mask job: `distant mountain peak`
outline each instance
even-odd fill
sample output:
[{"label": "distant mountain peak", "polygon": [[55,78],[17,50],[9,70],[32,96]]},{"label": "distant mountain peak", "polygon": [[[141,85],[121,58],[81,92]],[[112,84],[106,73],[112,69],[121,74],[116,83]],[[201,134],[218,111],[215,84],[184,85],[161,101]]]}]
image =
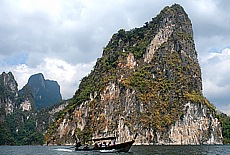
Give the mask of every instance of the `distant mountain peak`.
[{"label": "distant mountain peak", "polygon": [[43,74],[41,73],[37,73],[39,74],[35,74],[30,77],[27,84],[25,85],[30,87],[35,100],[35,105],[39,110],[45,107],[47,107],[59,102],[59,101],[63,100],[62,99],[60,91],[60,87],[57,81],[49,80],[47,80],[45,79]]}]

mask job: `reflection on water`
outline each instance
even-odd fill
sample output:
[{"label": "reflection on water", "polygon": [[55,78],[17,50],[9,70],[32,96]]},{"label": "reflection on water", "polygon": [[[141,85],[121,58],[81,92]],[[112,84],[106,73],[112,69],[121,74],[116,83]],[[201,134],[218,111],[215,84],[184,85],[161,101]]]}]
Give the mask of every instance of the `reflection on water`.
[{"label": "reflection on water", "polygon": [[170,155],[221,155],[219,154],[225,155],[229,154],[230,155],[230,146],[228,145],[195,145],[197,146],[192,145],[180,146],[181,145],[171,146],[167,146],[163,145],[161,146],[137,146],[133,147],[130,151],[134,153],[132,154],[136,154],[138,155],[142,153],[143,153],[146,155],[153,155],[151,154],[158,155],[163,155],[161,154]]}]

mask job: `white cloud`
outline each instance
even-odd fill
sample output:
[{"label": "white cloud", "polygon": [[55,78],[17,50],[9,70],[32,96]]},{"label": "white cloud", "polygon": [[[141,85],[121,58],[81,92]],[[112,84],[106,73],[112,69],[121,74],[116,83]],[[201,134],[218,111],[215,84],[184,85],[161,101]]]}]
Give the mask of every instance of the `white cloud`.
[{"label": "white cloud", "polygon": [[58,82],[60,86],[63,99],[67,99],[72,97],[77,89],[79,84],[80,80],[89,73],[93,67],[95,63],[96,62],[92,62],[87,64],[80,64],[74,65],[69,63],[62,60],[57,59],[45,58],[44,61],[35,68],[32,68],[24,64],[16,65],[18,66],[5,67],[0,67],[5,69],[1,70],[6,72],[10,71],[13,73],[15,78],[18,83],[20,89],[27,83],[30,76],[37,73],[43,73],[45,79],[54,80]]},{"label": "white cloud", "polygon": [[230,98],[229,94],[230,90],[230,83],[229,79],[230,75],[230,49],[226,48],[222,50],[223,51],[209,53],[206,57],[206,58],[201,59],[203,60],[201,64],[202,68],[203,78],[203,85],[204,95],[213,103],[217,106],[217,108],[223,111],[226,111],[226,107],[230,104]]},{"label": "white cloud", "polygon": [[221,107],[221,111],[229,116],[230,116],[230,102],[227,106],[225,105]]},{"label": "white cloud", "polygon": [[[128,30],[133,28],[142,26],[145,22],[156,16],[165,6],[177,3],[182,5],[192,21],[196,47],[201,65],[204,84],[203,88],[208,99],[210,98],[218,108],[223,102],[227,105],[227,95],[225,95],[229,87],[228,79],[230,78],[229,67],[229,55],[218,51],[230,46],[230,16],[229,12],[230,8],[230,1],[220,0],[195,0],[191,1],[179,0],[170,0],[166,1],[152,0],[145,0],[141,1],[137,0],[99,0],[67,0],[0,0],[0,64],[2,71],[9,69],[14,72],[16,79],[18,77],[20,87],[24,85],[32,74],[42,72],[46,78],[57,80],[61,86],[63,96],[71,97],[76,90],[79,79],[92,69],[92,62],[101,56],[103,47],[108,43],[111,36],[120,29],[124,29]],[[70,88],[62,87],[63,83],[69,84]],[[65,74],[69,77],[60,78]],[[66,93],[71,90],[72,94]],[[69,80],[73,80],[72,84]],[[86,70],[81,69],[86,68]]]}]

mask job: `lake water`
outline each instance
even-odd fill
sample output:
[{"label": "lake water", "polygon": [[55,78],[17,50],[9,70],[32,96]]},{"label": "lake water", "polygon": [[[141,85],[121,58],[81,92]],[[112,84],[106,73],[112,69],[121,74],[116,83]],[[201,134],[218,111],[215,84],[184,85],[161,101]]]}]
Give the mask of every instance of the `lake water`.
[{"label": "lake water", "polygon": [[[189,145],[191,146],[132,146],[130,152],[126,153],[121,153],[119,154],[136,155],[230,155],[230,145],[207,145],[195,146]],[[70,146],[0,146],[0,155],[92,155],[101,155],[99,154],[108,155],[116,155],[120,153],[110,153],[88,152],[82,152],[74,151],[74,148]]]}]

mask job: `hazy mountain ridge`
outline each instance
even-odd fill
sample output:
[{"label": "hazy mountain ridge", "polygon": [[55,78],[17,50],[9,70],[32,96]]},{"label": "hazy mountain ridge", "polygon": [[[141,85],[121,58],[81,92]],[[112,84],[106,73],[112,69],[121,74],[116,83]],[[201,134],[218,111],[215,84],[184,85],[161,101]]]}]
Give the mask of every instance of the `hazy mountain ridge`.
[{"label": "hazy mountain ridge", "polygon": [[36,108],[39,110],[46,107],[50,106],[61,101],[62,99],[62,97],[60,91],[60,87],[57,81],[47,80],[45,80],[43,74],[39,73],[34,75],[33,75],[29,78],[28,82],[18,93],[23,92],[24,87],[30,87],[35,101]]}]

